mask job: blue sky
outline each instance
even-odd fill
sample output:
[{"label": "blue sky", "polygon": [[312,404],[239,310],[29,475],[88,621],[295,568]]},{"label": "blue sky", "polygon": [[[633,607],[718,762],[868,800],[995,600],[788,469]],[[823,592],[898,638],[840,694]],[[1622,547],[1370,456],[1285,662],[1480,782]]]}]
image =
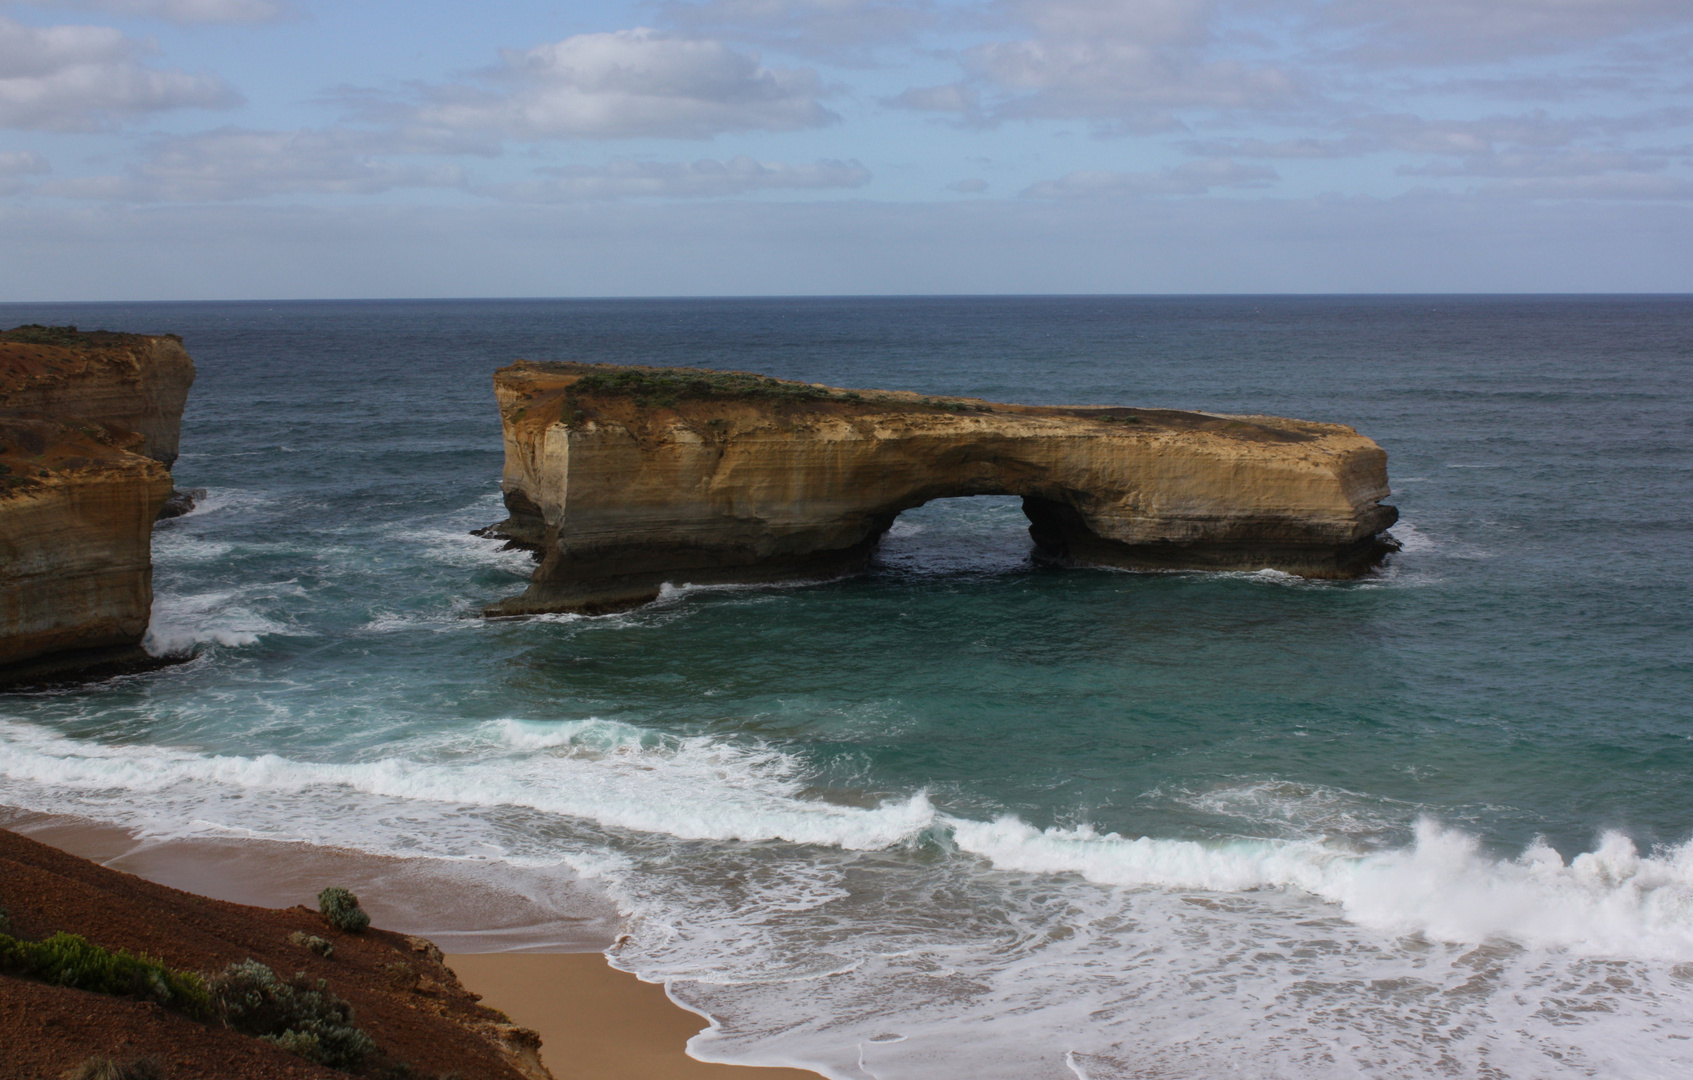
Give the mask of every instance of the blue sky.
[{"label": "blue sky", "polygon": [[418,296],[1028,292],[1693,291],[1693,2],[1678,0],[706,0],[489,5],[302,0],[0,0],[0,300]]}]

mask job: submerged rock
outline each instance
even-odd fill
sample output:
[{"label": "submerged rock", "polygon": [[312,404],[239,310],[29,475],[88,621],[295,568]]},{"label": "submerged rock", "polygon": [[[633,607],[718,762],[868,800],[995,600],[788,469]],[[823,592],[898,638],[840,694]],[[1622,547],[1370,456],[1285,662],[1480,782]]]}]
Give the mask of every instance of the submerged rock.
[{"label": "submerged rock", "polygon": [[115,672],[158,663],[141,650],[152,601],[150,545],[152,527],[173,491],[168,465],[177,455],[181,410],[195,371],[179,339],[31,326],[0,333],[0,684]]},{"label": "submerged rock", "polygon": [[882,391],[852,391],[738,373],[520,361],[494,375],[504,432],[507,520],[485,531],[542,556],[527,592],[487,607],[487,615],[611,611],[652,600],[664,582],[702,584],[822,577],[859,570],[899,513],[938,497],[1021,495],[1038,556],[1059,563],[1143,569],[1277,570],[1314,578],[1353,578],[1370,570],[1393,545],[1382,533],[1393,524],[1384,450],[1348,426],[1297,420],[1138,408],[1030,406]]}]

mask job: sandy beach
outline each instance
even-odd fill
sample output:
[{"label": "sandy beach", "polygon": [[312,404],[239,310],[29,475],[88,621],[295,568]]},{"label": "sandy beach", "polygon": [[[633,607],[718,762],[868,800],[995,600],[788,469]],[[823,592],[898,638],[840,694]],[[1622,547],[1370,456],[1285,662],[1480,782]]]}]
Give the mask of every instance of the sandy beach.
[{"label": "sandy beach", "polygon": [[541,1058],[557,1080],[579,1077],[601,1080],[818,1080],[818,1073],[790,1068],[734,1066],[701,1062],[686,1055],[686,1041],[707,1025],[705,1019],[674,1004],[661,987],[609,966],[601,954],[449,954],[446,960],[467,988],[482,995],[482,1003],[505,1012],[513,1021],[542,1035]]},{"label": "sandy beach", "polygon": [[[702,1062],[687,1056],[687,1042],[709,1022],[670,1000],[663,988],[611,967],[602,951],[615,940],[617,913],[599,896],[543,873],[503,875],[498,887],[468,868],[437,860],[405,860],[270,841],[230,839],[143,841],[121,828],[69,818],[0,810],[0,826],[104,866],[215,899],[272,908],[314,904],[313,895],[328,882],[355,890],[379,927],[435,940],[465,987],[542,1038],[541,1059],[557,1080],[817,1080],[818,1074],[800,1069],[735,1066]],[[560,916],[560,903],[576,903],[575,914]]]}]

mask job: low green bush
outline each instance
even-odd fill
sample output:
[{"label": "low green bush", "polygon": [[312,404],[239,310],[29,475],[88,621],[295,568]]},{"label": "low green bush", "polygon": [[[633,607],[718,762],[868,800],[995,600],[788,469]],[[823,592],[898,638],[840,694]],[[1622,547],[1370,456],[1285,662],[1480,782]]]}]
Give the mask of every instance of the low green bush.
[{"label": "low green bush", "polygon": [[208,989],[213,1010],[231,1029],[264,1039],[303,1058],[334,1068],[349,1069],[358,1067],[376,1048],[373,1040],[355,1025],[351,1004],[329,992],[326,980],[311,981],[301,972],[285,983],[266,965],[251,959],[231,964],[211,980]]},{"label": "low green bush", "polygon": [[326,959],[333,959],[334,947],[332,943],[320,937],[297,931],[290,935],[289,939],[290,943],[305,948]]},{"label": "low green bush", "polygon": [[360,908],[358,898],[347,889],[335,885],[324,889],[318,895],[319,909],[331,926],[348,933],[360,933],[370,925],[370,917]]},{"label": "low green bush", "polygon": [[204,1011],[207,1001],[206,985],[196,973],[175,971],[147,954],[135,954],[123,949],[111,951],[94,944],[79,935],[60,932],[41,942],[28,942],[0,933],[0,969],[36,978],[50,983],[100,993],[136,997],[197,1015]]}]

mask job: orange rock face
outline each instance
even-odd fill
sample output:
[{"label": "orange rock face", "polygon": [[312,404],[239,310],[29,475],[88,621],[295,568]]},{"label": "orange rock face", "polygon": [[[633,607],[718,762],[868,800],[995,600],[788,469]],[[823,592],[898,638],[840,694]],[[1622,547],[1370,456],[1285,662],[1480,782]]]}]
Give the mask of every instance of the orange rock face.
[{"label": "orange rock face", "polygon": [[1143,569],[1281,570],[1310,577],[1343,578],[1364,574],[1391,548],[1386,455],[1374,442],[1341,425],[1275,418],[1127,408],[1026,406],[878,391],[853,391],[708,371],[519,362],[495,374],[506,444],[504,486],[510,518],[492,531],[543,556],[527,593],[489,607],[488,614],[611,610],[650,600],[664,582],[704,584],[823,576],[859,569],[899,512],[935,498],[984,494],[1021,495],[1038,554],[1052,561]]},{"label": "orange rock face", "polygon": [[109,334],[76,335],[55,331],[0,334],[0,682],[129,664],[145,658],[138,647],[147,629],[152,599],[150,541],[153,523],[173,488],[167,465],[177,454],[181,408],[193,378],[193,366],[176,338]]}]

